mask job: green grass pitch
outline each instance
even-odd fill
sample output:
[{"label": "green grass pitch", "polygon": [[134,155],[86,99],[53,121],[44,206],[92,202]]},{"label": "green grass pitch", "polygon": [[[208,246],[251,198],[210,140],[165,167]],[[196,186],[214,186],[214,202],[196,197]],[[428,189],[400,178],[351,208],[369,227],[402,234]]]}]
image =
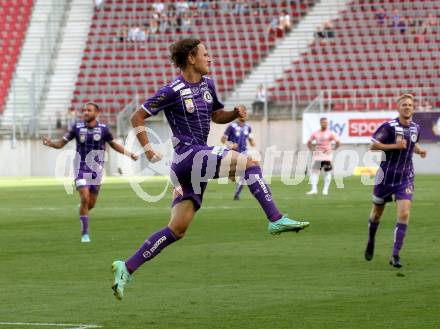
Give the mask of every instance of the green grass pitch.
[{"label": "green grass pitch", "polygon": [[[90,228],[92,243],[87,245],[79,243],[78,194],[67,195],[60,184],[50,180],[32,179],[17,180],[2,178],[0,182],[0,323],[42,323],[55,324],[72,323],[95,324],[103,328],[126,329],[164,328],[181,329],[240,329],[273,328],[329,329],[440,328],[440,252],[439,196],[440,176],[418,176],[409,229],[401,255],[404,268],[399,270],[389,267],[388,260],[392,249],[395,205],[389,204],[378,232],[375,258],[370,262],[363,261],[363,253],[367,235],[367,221],[370,208],[371,187],[361,185],[359,177],[345,180],[345,189],[337,189],[333,184],[329,197],[304,195],[309,187],[305,182],[298,186],[284,186],[279,179],[274,179],[271,186],[279,208],[297,218],[310,220],[311,225],[305,232],[269,236],[264,214],[246,188],[243,192],[241,201],[232,201],[233,184],[220,185],[213,181],[207,188],[203,208],[197,214],[185,238],[166,249],[157,258],[141,267],[127,287],[123,302],[115,300],[110,287],[112,283],[111,264],[113,260],[126,258],[154,231],[166,225],[169,218],[170,192],[164,200],[156,203],[147,203],[138,198],[125,181],[111,180],[103,185],[97,206],[91,213]],[[164,181],[152,180],[142,184],[147,191],[159,191]],[[43,326],[0,324],[0,328],[54,328]]]}]

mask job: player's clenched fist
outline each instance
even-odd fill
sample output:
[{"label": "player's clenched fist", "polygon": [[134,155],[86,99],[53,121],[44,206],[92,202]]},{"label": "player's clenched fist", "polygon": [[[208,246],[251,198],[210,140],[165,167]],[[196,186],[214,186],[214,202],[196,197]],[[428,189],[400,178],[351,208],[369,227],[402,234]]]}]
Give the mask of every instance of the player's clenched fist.
[{"label": "player's clenched fist", "polygon": [[43,139],[43,144],[47,146],[50,146],[51,144],[51,143],[50,139],[46,138]]},{"label": "player's clenched fist", "polygon": [[235,107],[234,110],[237,116],[237,118],[246,118],[247,113],[245,112],[247,111],[245,106],[243,105],[239,105]]},{"label": "player's clenched fist", "polygon": [[402,140],[397,141],[396,146],[397,149],[406,149],[407,147],[407,141],[404,139],[400,139]]}]

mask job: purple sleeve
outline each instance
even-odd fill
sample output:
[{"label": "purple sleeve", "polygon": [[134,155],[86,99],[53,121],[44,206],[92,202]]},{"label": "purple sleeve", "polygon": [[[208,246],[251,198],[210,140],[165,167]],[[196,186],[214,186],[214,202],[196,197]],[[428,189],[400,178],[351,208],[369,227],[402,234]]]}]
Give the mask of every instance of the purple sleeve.
[{"label": "purple sleeve", "polygon": [[76,136],[76,123],[74,123],[71,127],[69,131],[65,133],[65,135],[63,137],[64,140],[68,142],[75,138]]},{"label": "purple sleeve", "polygon": [[212,80],[209,80],[209,84],[212,89],[213,93],[213,106],[212,108],[214,113],[216,111],[224,108],[224,104],[220,102],[217,96],[216,89],[214,84]]},{"label": "purple sleeve", "polygon": [[418,143],[419,141],[420,136],[421,132],[421,126],[417,124],[417,139],[415,143]]},{"label": "purple sleeve", "polygon": [[232,128],[231,124],[230,126],[229,124],[224,133],[224,137],[225,135],[228,139],[229,140],[230,135]]},{"label": "purple sleeve", "polygon": [[375,141],[381,143],[389,143],[389,141],[388,141],[390,136],[389,129],[390,126],[389,126],[388,122],[385,122],[376,130],[372,137],[372,141]]},{"label": "purple sleeve", "polygon": [[111,133],[109,128],[107,127],[105,127],[104,136],[103,140],[106,142],[112,142],[114,138],[113,137],[112,133]]},{"label": "purple sleeve", "polygon": [[154,96],[148,99],[142,104],[142,108],[150,115],[156,115],[161,111],[173,105],[180,100],[176,97],[174,97],[174,92],[169,86],[165,86],[160,89]]}]

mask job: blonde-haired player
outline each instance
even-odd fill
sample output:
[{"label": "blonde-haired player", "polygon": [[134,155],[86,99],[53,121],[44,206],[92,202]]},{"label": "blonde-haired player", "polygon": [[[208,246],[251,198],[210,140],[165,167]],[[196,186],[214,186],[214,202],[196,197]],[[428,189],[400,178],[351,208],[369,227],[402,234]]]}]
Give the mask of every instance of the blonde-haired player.
[{"label": "blonde-haired player", "polygon": [[328,129],[328,119],[324,117],[320,119],[320,129],[312,133],[307,143],[309,150],[313,152],[310,179],[310,183],[312,186],[311,190],[306,195],[313,195],[318,193],[317,188],[321,169],[323,169],[325,173],[324,178],[324,186],[322,192],[323,195],[328,195],[328,192],[331,181],[332,161],[332,152],[340,146],[340,140],[335,134]]}]

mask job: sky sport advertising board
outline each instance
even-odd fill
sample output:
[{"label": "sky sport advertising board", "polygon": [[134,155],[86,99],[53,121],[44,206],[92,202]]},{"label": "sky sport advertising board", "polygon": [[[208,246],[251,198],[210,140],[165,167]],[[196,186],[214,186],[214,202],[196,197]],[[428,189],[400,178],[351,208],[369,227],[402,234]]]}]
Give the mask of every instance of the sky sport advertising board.
[{"label": "sky sport advertising board", "polygon": [[355,112],[333,113],[303,113],[303,126],[302,141],[306,144],[312,132],[320,129],[320,118],[325,117],[328,119],[328,128],[340,138],[341,143],[350,144],[369,144],[371,141],[371,137],[378,127],[384,122],[388,121],[397,117],[398,113],[395,111],[383,111],[379,112]]}]

